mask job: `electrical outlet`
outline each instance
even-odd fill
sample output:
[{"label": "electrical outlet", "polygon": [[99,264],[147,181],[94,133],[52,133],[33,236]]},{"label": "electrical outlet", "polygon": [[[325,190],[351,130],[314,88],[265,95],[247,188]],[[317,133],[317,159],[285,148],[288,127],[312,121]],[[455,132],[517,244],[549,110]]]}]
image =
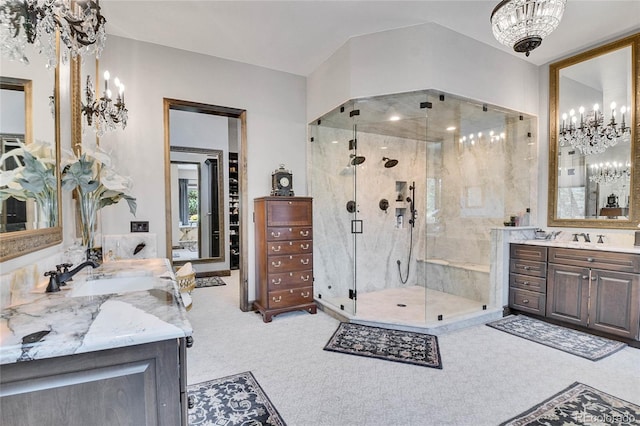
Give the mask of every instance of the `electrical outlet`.
[{"label": "electrical outlet", "polygon": [[149,232],[149,222],[147,221],[132,221],[130,222],[131,226],[131,232]]}]

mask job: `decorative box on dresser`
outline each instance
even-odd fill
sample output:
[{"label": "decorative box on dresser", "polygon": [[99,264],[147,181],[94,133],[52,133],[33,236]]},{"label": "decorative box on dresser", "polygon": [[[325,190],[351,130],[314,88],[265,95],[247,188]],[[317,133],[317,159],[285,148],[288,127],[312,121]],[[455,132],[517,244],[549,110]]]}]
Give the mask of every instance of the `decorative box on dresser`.
[{"label": "decorative box on dresser", "polygon": [[317,308],[313,300],[313,252],[312,197],[293,197],[271,196],[254,199],[254,206],[256,265],[256,298],[255,307],[262,314],[264,322],[270,322],[273,316],[281,313],[298,310],[305,310],[315,315]]}]

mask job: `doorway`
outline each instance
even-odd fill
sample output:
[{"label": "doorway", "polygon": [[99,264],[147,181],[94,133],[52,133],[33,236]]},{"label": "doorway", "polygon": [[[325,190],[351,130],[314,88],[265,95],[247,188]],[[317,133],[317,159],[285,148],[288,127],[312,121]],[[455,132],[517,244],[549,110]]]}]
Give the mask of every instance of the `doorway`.
[{"label": "doorway", "polygon": [[165,98],[164,104],[165,159],[166,253],[174,266],[190,262],[196,267],[197,276],[230,275],[230,269],[238,269],[240,283],[240,310],[247,311],[251,308],[248,301],[247,258],[247,216],[246,181],[247,177],[246,158],[246,110]]}]

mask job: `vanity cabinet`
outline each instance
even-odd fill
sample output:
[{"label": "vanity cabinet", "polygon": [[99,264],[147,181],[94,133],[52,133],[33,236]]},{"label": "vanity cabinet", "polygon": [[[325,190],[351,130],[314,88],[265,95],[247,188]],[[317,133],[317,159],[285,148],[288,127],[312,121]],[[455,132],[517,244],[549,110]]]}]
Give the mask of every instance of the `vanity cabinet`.
[{"label": "vanity cabinet", "polygon": [[145,425],[152,426],[159,425],[174,426],[187,424],[187,405],[185,339],[181,338],[127,347],[2,365],[0,380],[0,425]]},{"label": "vanity cabinet", "polygon": [[291,197],[273,196],[254,199],[257,300],[255,304],[256,309],[262,314],[264,322],[270,322],[273,316],[281,313],[298,310],[305,310],[315,315],[317,308],[313,300],[313,250],[312,197]]},{"label": "vanity cabinet", "polygon": [[549,262],[547,310],[547,317],[583,326],[615,335],[638,340],[640,323],[640,255],[635,254],[552,247],[549,251]]},{"label": "vanity cabinet", "polygon": [[546,291],[547,285],[546,281],[547,269],[547,248],[545,247],[516,244],[510,245],[510,255],[509,296],[509,306],[514,309],[539,315],[544,316],[546,311]]}]

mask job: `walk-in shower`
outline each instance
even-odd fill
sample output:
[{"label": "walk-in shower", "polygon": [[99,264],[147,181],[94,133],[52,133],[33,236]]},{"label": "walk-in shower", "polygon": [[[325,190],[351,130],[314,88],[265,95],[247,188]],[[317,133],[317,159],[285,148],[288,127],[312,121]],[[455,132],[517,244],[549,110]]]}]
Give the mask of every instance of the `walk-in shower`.
[{"label": "walk-in shower", "polygon": [[[496,308],[489,281],[490,233],[491,227],[502,227],[505,219],[532,206],[536,161],[535,117],[432,90],[349,100],[310,124],[309,193],[314,199],[314,288],[316,299],[326,307],[358,321],[421,327],[441,324]],[[391,105],[400,120],[385,116]],[[346,157],[349,161],[348,168],[343,167]]]}]

